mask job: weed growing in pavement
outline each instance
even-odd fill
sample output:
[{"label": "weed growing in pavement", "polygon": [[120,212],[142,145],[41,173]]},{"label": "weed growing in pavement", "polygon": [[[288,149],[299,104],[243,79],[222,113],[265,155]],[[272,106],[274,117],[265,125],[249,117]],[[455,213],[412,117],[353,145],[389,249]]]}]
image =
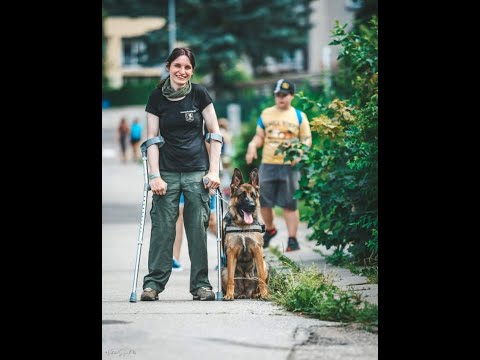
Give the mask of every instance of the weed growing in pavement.
[{"label": "weed growing in pavement", "polygon": [[348,290],[342,290],[335,286],[331,277],[320,272],[315,266],[308,267],[300,267],[281,253],[278,249],[270,247],[273,254],[277,256],[285,267],[271,271],[269,283],[269,287],[272,301],[290,311],[301,313],[323,320],[350,323],[360,323],[365,330],[375,332],[378,325],[378,306],[362,301],[358,293]]}]

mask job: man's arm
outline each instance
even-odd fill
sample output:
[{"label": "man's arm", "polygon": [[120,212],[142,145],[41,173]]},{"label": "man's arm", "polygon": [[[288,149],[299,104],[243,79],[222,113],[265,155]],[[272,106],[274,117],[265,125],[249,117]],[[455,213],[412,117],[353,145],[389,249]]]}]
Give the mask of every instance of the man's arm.
[{"label": "man's arm", "polygon": [[253,160],[253,159],[257,159],[257,148],[258,148],[262,147],[264,143],[265,133],[264,129],[263,129],[259,126],[257,126],[256,131],[256,133],[250,142],[249,142],[246,155],[246,162],[247,164],[251,164]]}]

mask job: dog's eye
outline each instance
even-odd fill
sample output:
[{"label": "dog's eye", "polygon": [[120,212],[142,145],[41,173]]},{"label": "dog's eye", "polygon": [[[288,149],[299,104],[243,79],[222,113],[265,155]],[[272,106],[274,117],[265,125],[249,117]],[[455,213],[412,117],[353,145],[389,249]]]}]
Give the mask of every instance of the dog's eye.
[{"label": "dog's eye", "polygon": [[255,193],[251,193],[251,196],[254,200],[256,198],[256,194]]}]

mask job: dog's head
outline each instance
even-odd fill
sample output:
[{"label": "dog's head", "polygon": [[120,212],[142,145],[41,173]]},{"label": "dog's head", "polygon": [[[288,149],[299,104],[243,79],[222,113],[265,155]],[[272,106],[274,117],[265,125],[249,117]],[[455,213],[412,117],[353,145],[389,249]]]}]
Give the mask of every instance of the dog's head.
[{"label": "dog's head", "polygon": [[257,220],[258,212],[258,208],[260,207],[259,198],[259,184],[258,171],[256,168],[251,171],[249,177],[249,183],[244,183],[242,172],[237,168],[235,168],[230,186],[231,190],[231,195],[229,207],[230,207],[232,215],[237,218],[237,222],[241,218],[244,224],[252,224],[255,218]]}]

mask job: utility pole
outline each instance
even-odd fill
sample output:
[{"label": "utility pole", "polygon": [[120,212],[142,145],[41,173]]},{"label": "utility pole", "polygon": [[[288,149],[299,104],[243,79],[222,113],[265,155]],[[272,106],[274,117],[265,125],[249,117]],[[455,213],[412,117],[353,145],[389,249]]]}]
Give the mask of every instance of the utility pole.
[{"label": "utility pole", "polygon": [[169,0],[168,3],[168,20],[169,42],[169,53],[171,53],[175,47],[176,39],[176,29],[175,8],[175,0]]}]

